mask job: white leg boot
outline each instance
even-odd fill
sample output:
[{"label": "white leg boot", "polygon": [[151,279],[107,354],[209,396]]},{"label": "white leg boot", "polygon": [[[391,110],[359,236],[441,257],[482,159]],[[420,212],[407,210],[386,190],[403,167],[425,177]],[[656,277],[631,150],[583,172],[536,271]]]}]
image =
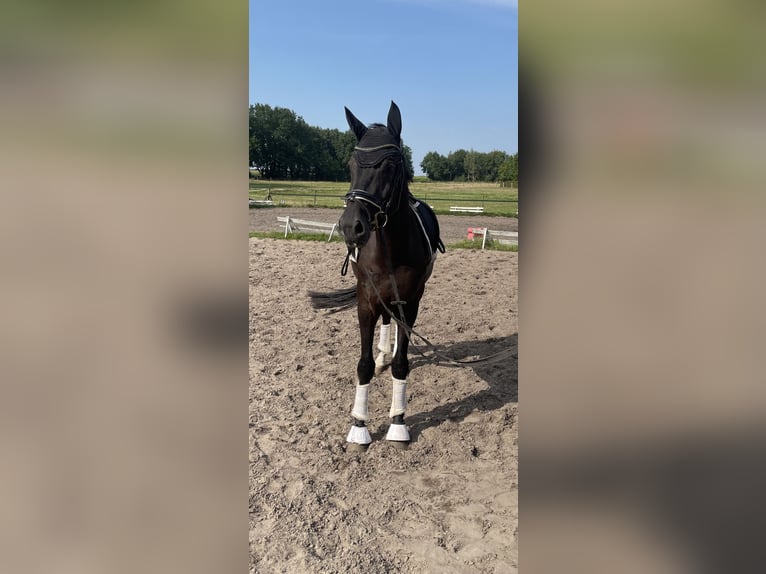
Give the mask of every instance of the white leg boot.
[{"label": "white leg boot", "polygon": [[[369,418],[368,411],[368,398],[369,384],[363,385],[358,384],[356,388],[355,402],[351,414],[357,420],[366,422]],[[366,426],[352,425],[347,437],[347,442],[355,444],[366,445],[371,444],[371,437]]]},{"label": "white leg boot", "polygon": [[[392,402],[389,416],[393,418],[398,415],[404,415],[406,408],[406,390],[407,384],[406,380],[400,380],[393,377],[393,385]],[[391,423],[385,440],[400,442],[410,442],[410,437],[409,430],[405,424],[399,424]]]},{"label": "white leg boot", "polygon": [[390,335],[390,324],[388,325],[382,324],[380,330],[380,337],[378,347],[379,352],[375,360],[375,374],[379,375],[390,362],[392,354]]}]

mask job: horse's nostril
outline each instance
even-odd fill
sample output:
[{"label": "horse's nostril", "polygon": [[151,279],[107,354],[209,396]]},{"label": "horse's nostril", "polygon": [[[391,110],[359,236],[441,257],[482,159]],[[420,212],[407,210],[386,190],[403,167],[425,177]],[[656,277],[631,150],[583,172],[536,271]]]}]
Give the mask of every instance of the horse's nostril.
[{"label": "horse's nostril", "polygon": [[361,236],[364,232],[364,228],[361,222],[357,221],[354,227],[354,232],[357,236]]}]

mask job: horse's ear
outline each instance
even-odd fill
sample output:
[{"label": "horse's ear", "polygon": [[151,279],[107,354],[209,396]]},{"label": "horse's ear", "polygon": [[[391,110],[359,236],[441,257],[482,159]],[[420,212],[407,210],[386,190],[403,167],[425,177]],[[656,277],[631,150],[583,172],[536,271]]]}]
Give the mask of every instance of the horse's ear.
[{"label": "horse's ear", "polygon": [[391,105],[389,110],[387,122],[388,126],[388,130],[398,139],[400,139],[402,127],[401,113],[397,105],[391,100]]},{"label": "horse's ear", "polygon": [[347,121],[351,129],[354,133],[359,142],[367,130],[367,127],[357,118],[354,115],[347,107],[344,107]]}]

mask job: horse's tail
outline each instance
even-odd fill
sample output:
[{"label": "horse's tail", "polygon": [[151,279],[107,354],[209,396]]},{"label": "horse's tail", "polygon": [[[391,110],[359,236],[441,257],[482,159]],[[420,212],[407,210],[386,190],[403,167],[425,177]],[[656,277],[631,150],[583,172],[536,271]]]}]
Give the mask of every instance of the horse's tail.
[{"label": "horse's tail", "polygon": [[334,313],[348,309],[356,305],[357,299],[357,291],[355,286],[351,288],[331,291],[326,293],[310,291],[308,293],[313,309],[330,309],[329,313]]}]

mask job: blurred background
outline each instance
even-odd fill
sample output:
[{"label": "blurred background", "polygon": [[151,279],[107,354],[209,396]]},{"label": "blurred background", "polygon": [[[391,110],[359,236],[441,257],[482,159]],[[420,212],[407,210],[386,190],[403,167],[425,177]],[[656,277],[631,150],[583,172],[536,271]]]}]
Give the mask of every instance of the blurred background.
[{"label": "blurred background", "polygon": [[520,567],[522,572],[754,572],[763,523],[764,427],[766,400],[761,363],[766,319],[762,303],[766,280],[762,251],[766,234],[763,223],[764,139],[764,6],[751,2],[534,2],[520,6],[520,119],[523,255],[520,270],[520,437]]},{"label": "blurred background", "polygon": [[247,571],[247,211],[243,208],[247,183],[247,2],[47,2],[6,2],[0,22],[0,162],[4,203],[0,213],[0,257],[2,261],[1,436],[3,511],[0,520],[0,569],[4,572],[182,572]]}]

